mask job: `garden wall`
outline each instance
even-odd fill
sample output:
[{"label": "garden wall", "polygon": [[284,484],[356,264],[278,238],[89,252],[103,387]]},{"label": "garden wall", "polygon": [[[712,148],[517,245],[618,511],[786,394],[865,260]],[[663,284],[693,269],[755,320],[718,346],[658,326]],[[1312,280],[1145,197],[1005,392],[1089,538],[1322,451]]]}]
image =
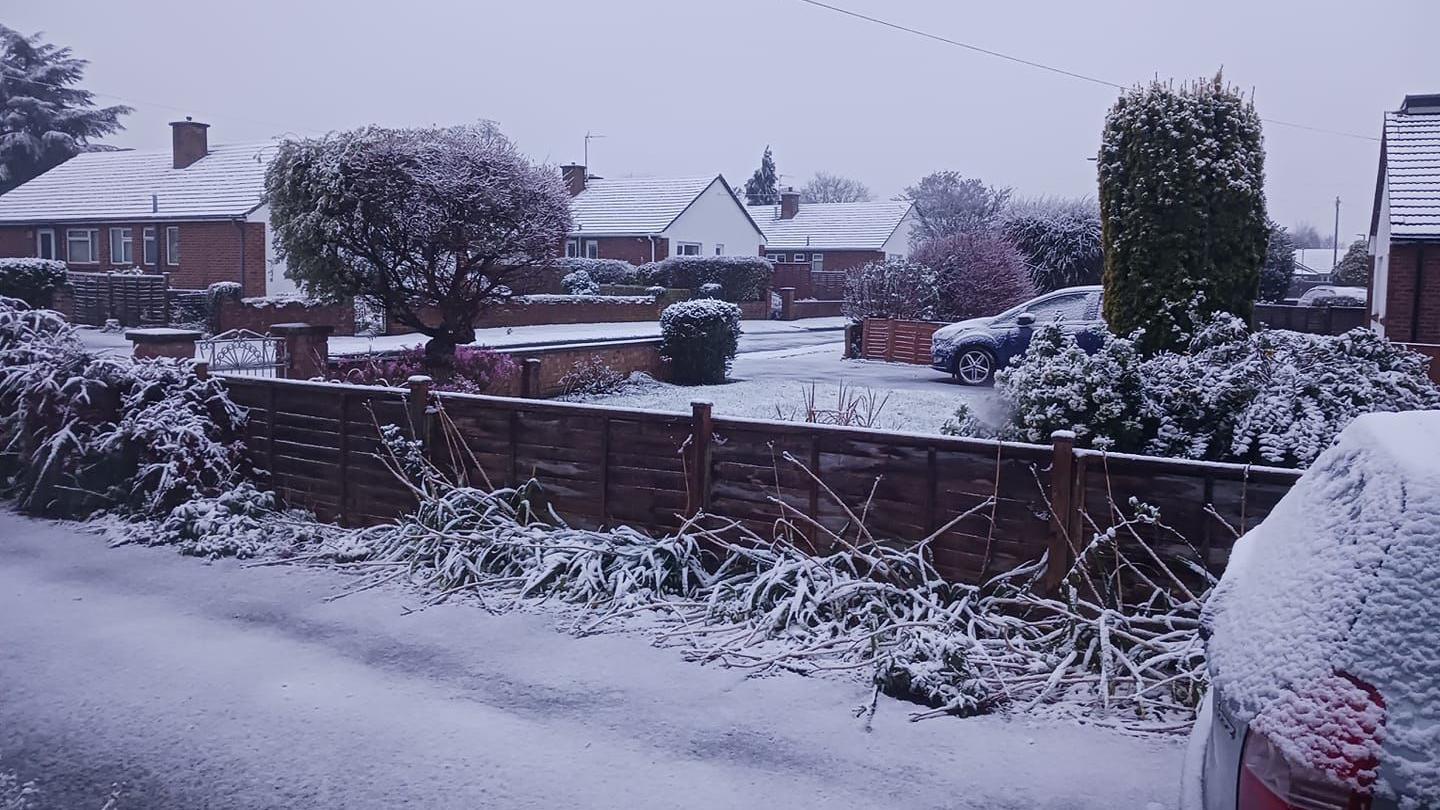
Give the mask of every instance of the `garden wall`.
[{"label": "garden wall", "polygon": [[352,303],[331,304],[291,298],[243,298],[221,295],[215,297],[211,314],[212,332],[216,334],[236,329],[244,329],[263,334],[269,332],[272,325],[282,323],[303,323],[331,327],[333,335],[346,336],[355,335],[355,311]]},{"label": "garden wall", "polygon": [[[819,553],[833,548],[827,532],[853,531],[863,511],[865,527],[878,538],[913,542],[929,537],[928,552],[942,575],[973,584],[1044,555],[1066,564],[1048,568],[1047,579],[1052,586],[1096,526],[1110,527],[1112,502],[1128,511],[1124,498],[1133,492],[1160,509],[1165,522],[1198,547],[1211,570],[1221,571],[1237,531],[1257,524],[1300,475],[1297,471],[1077,451],[1060,433],[1053,445],[1033,445],[782,422],[713,418],[707,404],[681,414],[489,396],[430,393],[423,383],[403,389],[225,377],[233,399],[250,410],[247,445],[255,464],[272,472],[272,485],[288,503],[313,509],[322,517],[358,526],[390,519],[414,506],[413,495],[387,472],[377,457],[376,424],[400,424],[425,443],[432,461],[470,481],[510,487],[537,478],[557,512],[575,525],[593,527],[625,524],[652,531],[672,531],[697,510],[735,520],[766,536],[783,512],[779,503],[813,520],[807,539]],[[1170,536],[1163,547],[1181,576],[1189,547]]]}]

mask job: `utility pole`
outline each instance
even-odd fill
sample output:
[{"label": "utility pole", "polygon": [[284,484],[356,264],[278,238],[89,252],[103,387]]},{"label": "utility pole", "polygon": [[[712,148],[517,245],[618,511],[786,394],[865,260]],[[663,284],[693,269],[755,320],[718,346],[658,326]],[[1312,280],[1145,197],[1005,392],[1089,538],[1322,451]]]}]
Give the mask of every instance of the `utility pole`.
[{"label": "utility pole", "polygon": [[1335,267],[1338,265],[1338,245],[1339,223],[1341,199],[1337,194],[1335,201],[1335,221],[1333,234],[1332,251],[1332,275]]},{"label": "utility pole", "polygon": [[585,170],[588,174],[590,165],[588,157],[588,152],[589,144],[592,139],[604,138],[607,137],[606,135],[587,131],[586,135],[584,137],[584,161],[586,168]]}]

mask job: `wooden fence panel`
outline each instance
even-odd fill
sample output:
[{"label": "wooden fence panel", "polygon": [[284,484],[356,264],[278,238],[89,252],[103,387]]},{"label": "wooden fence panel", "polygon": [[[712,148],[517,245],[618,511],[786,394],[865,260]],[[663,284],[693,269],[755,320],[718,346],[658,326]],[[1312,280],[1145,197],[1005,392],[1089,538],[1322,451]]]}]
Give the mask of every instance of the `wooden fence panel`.
[{"label": "wooden fence panel", "polygon": [[[1299,477],[1298,471],[1079,451],[1058,433],[1053,447],[792,423],[712,418],[706,405],[687,415],[519,399],[428,392],[428,387],[397,389],[225,376],[232,398],[251,411],[245,437],[252,462],[271,473],[271,486],[288,502],[350,525],[380,523],[414,508],[416,501],[385,465],[378,428],[391,423],[424,442],[430,458],[446,472],[463,473],[472,486],[514,486],[536,477],[556,511],[575,526],[626,526],[668,532],[696,510],[738,521],[767,538],[778,518],[790,516],[819,553],[835,550],[832,532],[853,542],[861,520],[875,539],[907,544],[935,535],[928,552],[942,575],[974,584],[1051,552],[1065,566],[1094,533],[1131,514],[1130,497],[1160,508],[1164,525],[1135,528],[1177,572],[1185,559],[1199,559],[1217,573],[1224,569],[1235,534],[1258,524]],[[1144,552],[1128,538],[1121,538],[1122,551]]]},{"label": "wooden fence panel", "polygon": [[862,329],[862,358],[923,365],[928,365],[932,362],[931,342],[934,332],[945,324],[932,322],[871,318],[865,318]]},{"label": "wooden fence panel", "polygon": [[114,273],[71,272],[67,272],[67,282],[72,289],[74,306],[72,318],[75,323],[101,327],[110,319],[118,320],[123,327],[135,327],[167,324],[169,320],[168,277],[164,275],[141,275]]}]

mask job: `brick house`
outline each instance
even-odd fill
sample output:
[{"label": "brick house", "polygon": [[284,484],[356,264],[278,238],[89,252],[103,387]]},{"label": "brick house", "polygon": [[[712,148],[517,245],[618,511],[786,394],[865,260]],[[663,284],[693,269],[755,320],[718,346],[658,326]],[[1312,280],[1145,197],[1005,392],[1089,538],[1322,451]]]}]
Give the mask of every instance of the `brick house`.
[{"label": "brick house", "polygon": [[808,297],[807,288],[820,298],[838,297],[835,289],[846,271],[889,256],[909,256],[910,239],[915,220],[912,202],[907,200],[845,203],[801,203],[799,191],[784,189],[778,205],[749,206],[749,210],[766,235],[765,255],[777,265],[777,285],[796,286],[799,297]]},{"label": "brick house", "polygon": [[[1369,300],[1371,326],[1392,340],[1436,347],[1437,351],[1426,351],[1433,356],[1440,354],[1440,94],[1406,96],[1399,111],[1386,113],[1369,241],[1372,264]],[[1440,362],[1432,359],[1432,377]]]},{"label": "brick house", "polygon": [[263,204],[264,174],[278,144],[268,143],[211,147],[208,143],[208,125],[188,120],[172,122],[172,149],[82,153],[0,197],[0,256],[63,259],[72,271],[107,271],[128,268],[169,275],[172,288],[202,289],[216,281],[240,282],[245,296],[259,296],[294,292],[296,286],[283,275],[283,264],[274,256],[268,235],[268,207]]},{"label": "brick house", "polygon": [[572,195],[573,232],[566,237],[565,256],[617,259],[636,264],[661,260],[673,255],[757,255],[764,243],[764,234],[721,175],[684,178],[630,178],[608,179],[589,176],[585,166],[565,165],[561,170]]}]

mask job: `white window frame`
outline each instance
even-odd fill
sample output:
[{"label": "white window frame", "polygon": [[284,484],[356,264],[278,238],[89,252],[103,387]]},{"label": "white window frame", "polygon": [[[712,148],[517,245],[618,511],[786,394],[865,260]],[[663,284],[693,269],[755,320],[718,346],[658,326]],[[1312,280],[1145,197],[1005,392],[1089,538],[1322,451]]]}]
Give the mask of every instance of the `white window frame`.
[{"label": "white window frame", "polygon": [[702,243],[692,242],[677,242],[676,256],[698,256],[703,255],[703,247]]},{"label": "white window frame", "polygon": [[767,260],[774,262],[784,262],[784,257],[783,259],[784,254],[778,253],[767,253],[766,256]]},{"label": "white window frame", "polygon": [[[109,227],[110,265],[128,267],[135,265],[134,258],[134,242],[133,227]],[[128,251],[129,257],[125,257]]]},{"label": "white window frame", "polygon": [[811,253],[810,255],[812,272],[823,272],[824,257],[824,253]]},{"label": "white window frame", "polygon": [[142,230],[142,261],[145,266],[154,266],[158,259],[158,238],[155,226],[145,226]]},{"label": "white window frame", "polygon": [[[36,229],[36,254],[37,258],[54,260],[58,258],[58,244],[56,240],[56,231],[52,228]],[[49,245],[48,257],[43,246],[46,237],[48,237]]]},{"label": "white window frame", "polygon": [[584,240],[584,257],[590,259],[599,259],[598,240],[590,239]]},{"label": "white window frame", "polygon": [[178,226],[167,226],[165,230],[166,238],[166,264],[169,266],[178,266],[180,263],[180,254],[181,250],[180,239],[180,230]]},{"label": "white window frame", "polygon": [[807,254],[803,253],[795,253],[793,259],[793,263],[804,263],[808,260],[806,259]]},{"label": "white window frame", "polygon": [[566,258],[580,258],[580,244],[579,239],[571,238],[566,240],[565,249],[565,254]]},{"label": "white window frame", "polygon": [[[66,250],[66,262],[70,264],[99,264],[98,247],[98,228],[66,228],[67,245]],[[75,260],[71,244],[82,240],[88,242],[89,260]]]},{"label": "white window frame", "polygon": [[720,256],[724,255],[724,243],[716,243],[715,248],[715,255]]}]

